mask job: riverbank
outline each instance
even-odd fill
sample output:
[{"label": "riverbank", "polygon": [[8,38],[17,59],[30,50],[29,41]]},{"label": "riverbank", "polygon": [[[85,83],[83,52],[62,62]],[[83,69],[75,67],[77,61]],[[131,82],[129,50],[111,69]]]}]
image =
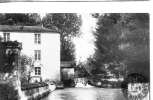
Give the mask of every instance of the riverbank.
[{"label": "riverbank", "polygon": [[47,84],[43,82],[40,83],[36,83],[24,85],[22,87],[22,91],[25,96],[27,99],[28,100],[37,100],[46,96],[51,92],[54,90],[50,89],[50,86]]}]

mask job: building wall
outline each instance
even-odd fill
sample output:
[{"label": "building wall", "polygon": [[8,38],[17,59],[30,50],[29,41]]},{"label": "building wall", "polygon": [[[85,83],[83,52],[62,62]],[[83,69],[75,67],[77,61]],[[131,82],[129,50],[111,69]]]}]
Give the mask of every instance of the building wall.
[{"label": "building wall", "polygon": [[[28,32],[30,33],[20,32],[9,32],[10,34],[10,40],[14,41],[17,40],[17,41],[22,43],[22,47],[21,54],[24,54],[28,56],[33,58],[34,60],[34,50],[41,50],[41,60],[39,61],[35,61],[34,66],[37,67],[41,67],[41,76],[43,80],[48,79],[56,80],[60,80],[60,35],[57,33],[41,33],[41,44],[35,44],[34,41],[34,33]],[[3,32],[0,32],[0,36],[3,37]],[[32,76],[36,76],[34,72],[33,71]]]},{"label": "building wall", "polygon": [[74,79],[74,68],[61,68],[61,79],[64,80]]}]

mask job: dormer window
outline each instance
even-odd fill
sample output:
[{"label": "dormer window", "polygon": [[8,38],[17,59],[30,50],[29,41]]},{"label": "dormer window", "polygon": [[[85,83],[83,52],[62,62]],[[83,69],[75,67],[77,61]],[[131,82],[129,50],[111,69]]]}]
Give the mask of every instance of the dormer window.
[{"label": "dormer window", "polygon": [[40,44],[41,42],[41,34],[40,33],[36,33],[35,35],[34,33],[34,40],[35,44]]},{"label": "dormer window", "polygon": [[5,42],[8,41],[10,41],[10,33],[5,32],[4,34],[3,32],[3,37]]}]

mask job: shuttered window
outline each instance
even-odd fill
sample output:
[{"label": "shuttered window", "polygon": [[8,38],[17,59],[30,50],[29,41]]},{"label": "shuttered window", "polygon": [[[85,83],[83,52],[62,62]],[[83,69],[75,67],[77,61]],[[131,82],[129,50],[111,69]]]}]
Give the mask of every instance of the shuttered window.
[{"label": "shuttered window", "polygon": [[41,50],[34,50],[34,54],[35,60],[41,60]]},{"label": "shuttered window", "polygon": [[41,75],[41,67],[35,67],[35,75]]},{"label": "shuttered window", "polygon": [[10,33],[3,33],[4,41],[10,41]]},{"label": "shuttered window", "polygon": [[36,44],[40,44],[41,42],[41,34],[40,33],[36,33],[35,35],[34,33],[34,43]]}]

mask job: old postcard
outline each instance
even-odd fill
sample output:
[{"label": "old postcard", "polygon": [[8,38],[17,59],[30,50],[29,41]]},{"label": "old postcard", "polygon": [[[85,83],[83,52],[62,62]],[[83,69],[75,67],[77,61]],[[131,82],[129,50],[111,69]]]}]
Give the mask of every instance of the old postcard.
[{"label": "old postcard", "polygon": [[149,13],[0,13],[0,100],[149,100],[150,88],[150,17]]}]

